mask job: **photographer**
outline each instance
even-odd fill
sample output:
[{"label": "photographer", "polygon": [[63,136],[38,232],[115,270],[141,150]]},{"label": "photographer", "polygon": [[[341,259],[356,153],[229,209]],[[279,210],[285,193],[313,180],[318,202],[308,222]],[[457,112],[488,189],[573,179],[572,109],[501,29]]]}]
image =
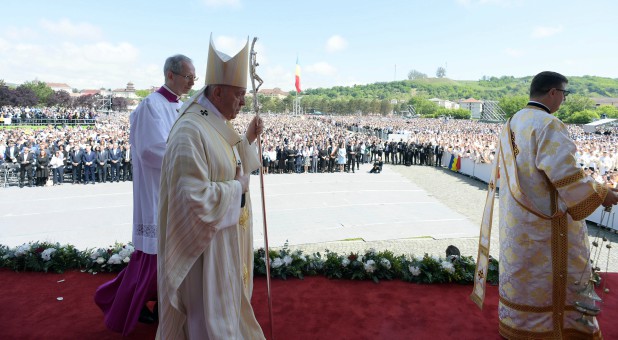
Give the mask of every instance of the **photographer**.
[{"label": "photographer", "polygon": [[374,163],[373,168],[368,172],[371,173],[380,173],[382,169],[383,163],[381,157],[378,156],[378,158]]}]

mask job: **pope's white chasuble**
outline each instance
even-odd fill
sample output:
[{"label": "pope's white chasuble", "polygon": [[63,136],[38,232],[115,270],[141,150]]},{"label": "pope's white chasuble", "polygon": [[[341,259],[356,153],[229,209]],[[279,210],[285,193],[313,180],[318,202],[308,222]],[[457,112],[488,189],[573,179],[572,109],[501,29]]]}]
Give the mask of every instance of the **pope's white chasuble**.
[{"label": "pope's white chasuble", "polygon": [[241,137],[225,121],[210,102],[202,97],[189,105],[173,127],[168,142],[168,152],[163,162],[160,203],[158,276],[159,292],[159,304],[162,312],[157,336],[162,339],[196,338],[201,339],[264,339],[263,333],[254,315],[250,301],[252,292],[253,262],[251,201],[247,191],[245,206],[241,208],[241,187],[239,182],[234,180],[237,162],[241,160],[243,172],[252,172],[261,166],[255,145],[250,145],[245,136]]}]

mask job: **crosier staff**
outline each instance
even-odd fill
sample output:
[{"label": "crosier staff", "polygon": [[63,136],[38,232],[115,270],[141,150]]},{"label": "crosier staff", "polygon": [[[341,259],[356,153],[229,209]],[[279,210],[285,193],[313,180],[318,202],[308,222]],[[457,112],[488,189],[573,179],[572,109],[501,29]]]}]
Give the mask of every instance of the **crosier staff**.
[{"label": "crosier staff", "polygon": [[[266,213],[263,171],[260,169],[259,173],[260,179],[261,198],[262,206],[263,226],[265,250],[265,261],[267,284],[268,307],[269,311],[270,329],[270,338],[274,340],[273,331],[273,318],[272,309],[270,264],[268,238]],[[257,117],[259,117],[259,112],[258,91],[263,82],[260,76],[256,72],[256,67],[259,66],[256,57],[255,44],[258,38],[254,37],[251,47],[250,54],[250,75],[253,93],[253,109]],[[263,153],[260,133],[257,136],[258,151],[261,158]]]}]

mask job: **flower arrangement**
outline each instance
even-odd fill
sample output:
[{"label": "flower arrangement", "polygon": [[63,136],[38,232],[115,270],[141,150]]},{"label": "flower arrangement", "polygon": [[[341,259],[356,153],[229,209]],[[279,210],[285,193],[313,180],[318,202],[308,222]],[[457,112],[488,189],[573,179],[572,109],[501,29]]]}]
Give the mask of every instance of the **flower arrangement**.
[{"label": "flower arrangement", "polygon": [[70,245],[65,245],[61,246],[58,242],[54,244],[46,242],[33,242],[35,243],[22,244],[21,246],[11,249],[0,244],[0,267],[9,268],[16,271],[39,271],[46,272],[51,271],[61,273],[67,269],[79,268],[86,265],[86,260],[74,246]]},{"label": "flower arrangement", "polygon": [[[284,279],[291,277],[302,279],[307,275],[323,275],[331,279],[372,280],[377,283],[381,280],[400,279],[407,282],[420,283],[445,283],[450,282],[468,284],[473,282],[476,261],[470,256],[451,256],[445,258],[426,254],[422,256],[408,255],[396,255],[389,251],[377,251],[373,249],[358,253],[340,254],[326,250],[324,254],[318,252],[308,255],[299,250],[291,251],[286,243],[280,250],[269,250],[269,264],[272,277]],[[0,245],[0,268],[7,268],[17,271],[52,271],[60,273],[66,270],[76,269],[93,274],[100,272],[119,272],[129,263],[134,247],[130,244],[117,243],[106,248],[90,249],[81,252],[71,245],[63,245],[44,242],[32,242],[13,248]],[[265,249],[259,249],[254,252],[254,275],[266,275]],[[498,261],[490,257],[487,279],[490,284],[498,284]]]},{"label": "flower arrangement", "polygon": [[131,254],[134,252],[134,248],[131,243],[127,244],[115,243],[114,245],[107,248],[99,248],[95,250],[86,250],[85,256],[87,256],[88,263],[83,271],[95,274],[98,272],[120,272],[130,261]]}]

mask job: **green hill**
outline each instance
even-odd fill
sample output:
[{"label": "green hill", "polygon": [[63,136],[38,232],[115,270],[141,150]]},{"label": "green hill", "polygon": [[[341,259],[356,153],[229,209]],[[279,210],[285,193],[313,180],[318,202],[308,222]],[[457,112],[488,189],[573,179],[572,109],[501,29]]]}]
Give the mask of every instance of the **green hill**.
[{"label": "green hill", "polygon": [[[455,80],[446,78],[426,78],[422,79],[375,83],[366,85],[358,85],[347,87],[340,87],[309,89],[304,92],[305,95],[322,97],[332,99],[342,99],[347,100],[355,98],[362,99],[389,99],[408,100],[415,96],[423,96],[429,98],[437,97],[442,99],[455,100],[472,97],[477,99],[490,100],[497,100],[506,96],[512,96],[527,95],[531,76],[518,78],[509,76],[485,78],[478,81]],[[618,97],[618,79],[590,76],[568,77],[570,82],[569,88],[573,93],[587,97]]]}]

